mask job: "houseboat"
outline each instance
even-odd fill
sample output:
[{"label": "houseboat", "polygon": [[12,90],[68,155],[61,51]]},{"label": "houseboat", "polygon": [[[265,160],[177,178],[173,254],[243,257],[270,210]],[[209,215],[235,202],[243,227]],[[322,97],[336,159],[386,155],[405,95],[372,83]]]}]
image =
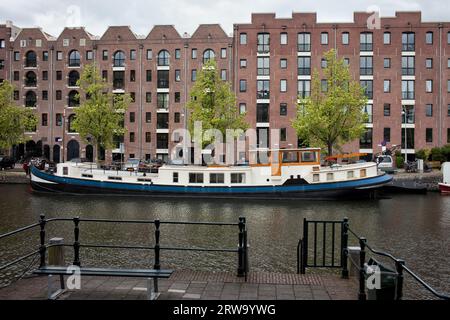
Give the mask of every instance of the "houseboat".
[{"label": "houseboat", "polygon": [[[320,159],[320,149],[301,149],[267,150],[266,164],[256,160],[253,164],[226,166],[164,165],[158,169],[158,173],[148,173],[97,169],[95,164],[68,162],[58,164],[55,171],[40,170],[34,166],[31,170],[31,186],[34,191],[76,194],[122,194],[167,197],[239,198],[286,199],[334,199],[372,197],[379,188],[391,181],[392,177],[378,170],[377,163],[365,162],[341,165],[322,166]],[[260,158],[257,153],[250,151],[250,157]]]}]

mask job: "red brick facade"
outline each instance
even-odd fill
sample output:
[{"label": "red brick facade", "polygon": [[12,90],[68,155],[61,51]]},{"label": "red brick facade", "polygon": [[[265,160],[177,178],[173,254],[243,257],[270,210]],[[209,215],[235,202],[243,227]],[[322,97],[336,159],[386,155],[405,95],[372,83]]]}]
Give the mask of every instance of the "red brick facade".
[{"label": "red brick facade", "polygon": [[[253,14],[249,24],[235,24],[233,37],[229,37],[218,24],[200,25],[192,36],[179,34],[172,25],[155,26],[146,37],[136,36],[129,27],[109,27],[102,37],[90,35],[84,28],[66,28],[56,39],[37,28],[19,29],[10,24],[0,25],[0,64],[0,79],[9,79],[15,85],[17,104],[33,106],[40,121],[35,132],[27,134],[49,158],[62,161],[76,156],[92,157],[92,149],[70,129],[70,116],[78,104],[69,98],[80,89],[70,83],[80,74],[84,65],[94,62],[98,63],[102,73],[114,87],[115,93],[128,92],[134,97],[125,119],[126,134],[124,138],[125,157],[150,158],[167,158],[169,150],[177,143],[170,141],[170,133],[185,126],[185,108],[192,82],[193,70],[201,70],[204,54],[213,53],[221,73],[232,85],[236,93],[239,109],[245,109],[251,128],[268,129],[283,129],[280,147],[287,148],[298,144],[297,135],[290,124],[296,113],[299,85],[307,85],[315,69],[320,71],[324,52],[334,48],[340,57],[348,59],[351,72],[355,80],[372,81],[373,97],[369,101],[372,110],[370,122],[365,126],[373,132],[363,144],[357,141],[344,146],[345,151],[381,152],[380,143],[386,138],[388,147],[402,143],[402,133],[408,127],[408,152],[443,145],[450,141],[450,98],[449,94],[450,66],[450,23],[422,22],[420,12],[401,12],[390,18],[381,18],[380,28],[369,30],[367,24],[369,13],[355,13],[353,23],[317,23],[316,13],[294,13],[291,18],[276,18],[274,14]],[[414,106],[414,116],[409,112],[410,123],[402,125],[402,111],[406,106]],[[27,64],[27,55],[30,51],[36,54],[36,63]],[[433,92],[426,92],[427,79],[430,86]],[[407,92],[402,92],[407,85],[414,86]],[[366,64],[366,68],[360,68],[360,59]],[[22,147],[16,150],[18,155],[24,152]]]}]

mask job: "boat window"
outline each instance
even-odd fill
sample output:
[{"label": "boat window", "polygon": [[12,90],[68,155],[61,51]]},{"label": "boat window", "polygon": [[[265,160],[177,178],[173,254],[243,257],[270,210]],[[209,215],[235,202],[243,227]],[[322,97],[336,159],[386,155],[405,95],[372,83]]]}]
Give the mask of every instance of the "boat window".
[{"label": "boat window", "polygon": [[82,177],[87,178],[93,178],[93,175],[89,174],[82,174]]},{"label": "boat window", "polygon": [[224,174],[220,173],[211,173],[210,176],[210,183],[213,184],[223,184],[224,182]]},{"label": "boat window", "polygon": [[302,152],[302,162],[316,162],[316,152],[312,151],[304,151],[306,152]]},{"label": "boat window", "polygon": [[120,181],[122,180],[122,177],[112,176],[108,177],[109,180],[113,180]]},{"label": "boat window", "polygon": [[313,177],[313,182],[320,182],[320,175],[318,174],[314,174]]},{"label": "boat window", "polygon": [[354,171],[348,171],[347,174],[347,178],[350,179],[354,178]]},{"label": "boat window", "polygon": [[243,173],[232,173],[231,176],[231,183],[234,184],[238,184],[245,183],[245,174]]},{"label": "boat window", "polygon": [[367,172],[366,169],[362,169],[361,171],[360,169],[360,177],[362,178],[367,176]]},{"label": "boat window", "polygon": [[203,183],[204,179],[203,178],[203,173],[189,173],[189,183]]},{"label": "boat window", "polygon": [[286,152],[283,152],[283,163],[298,163],[299,161],[299,156],[298,152],[294,151],[290,151]]},{"label": "boat window", "polygon": [[173,183],[178,183],[179,181],[179,173],[177,172],[173,172]]},{"label": "boat window", "polygon": [[63,175],[68,175],[68,167],[63,167]]},{"label": "boat window", "polygon": [[138,180],[136,181],[141,182],[150,182],[151,184],[152,180],[153,179],[145,178],[138,178]]},{"label": "boat window", "polygon": [[334,179],[334,174],[332,173],[328,173],[327,176],[327,181],[333,181]]}]

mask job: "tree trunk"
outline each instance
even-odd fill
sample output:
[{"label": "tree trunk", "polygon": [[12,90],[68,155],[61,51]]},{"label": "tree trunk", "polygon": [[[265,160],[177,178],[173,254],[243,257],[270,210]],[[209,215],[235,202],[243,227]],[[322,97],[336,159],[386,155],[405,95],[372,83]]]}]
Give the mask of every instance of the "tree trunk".
[{"label": "tree trunk", "polygon": [[328,143],[328,156],[332,156],[333,152],[333,144]]}]

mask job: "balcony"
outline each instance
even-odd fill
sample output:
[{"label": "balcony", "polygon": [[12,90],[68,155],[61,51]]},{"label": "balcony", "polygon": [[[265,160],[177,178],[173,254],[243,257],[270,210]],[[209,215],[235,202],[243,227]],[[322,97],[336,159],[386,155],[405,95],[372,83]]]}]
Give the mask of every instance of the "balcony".
[{"label": "balcony", "polygon": [[360,51],[366,52],[369,51],[373,51],[373,43],[361,43],[360,46]]},{"label": "balcony", "polygon": [[300,99],[304,99],[309,97],[311,92],[309,91],[300,91],[299,93],[298,91],[298,96]]},{"label": "balcony", "polygon": [[257,71],[257,75],[260,76],[269,76],[270,74],[270,69],[268,68],[258,68]]},{"label": "balcony", "polygon": [[407,52],[415,51],[415,44],[413,43],[403,43],[402,46],[402,51]]},{"label": "balcony", "polygon": [[269,123],[269,105],[265,104],[258,104],[257,107],[257,117],[256,122],[259,123]]},{"label": "balcony", "polygon": [[415,75],[415,68],[402,68],[402,76],[411,76]]},{"label": "balcony", "polygon": [[373,74],[373,68],[371,67],[363,67],[365,68],[360,68],[360,75],[363,76],[372,76]]},{"label": "balcony", "polygon": [[270,99],[270,91],[268,90],[260,90],[262,91],[257,91],[257,99]]},{"label": "balcony", "polygon": [[307,75],[305,76],[310,76],[311,74],[311,68],[309,67],[299,67],[298,70],[298,75],[300,76]]},{"label": "balcony", "polygon": [[125,84],[124,79],[114,79],[113,84],[113,89],[116,90],[124,90],[125,88]]},{"label": "balcony", "polygon": [[402,94],[402,100],[413,100],[415,99],[415,95],[414,91],[403,91]]},{"label": "balcony", "polygon": [[257,47],[257,52],[260,53],[269,53],[270,51],[270,45],[268,44],[258,44]]},{"label": "balcony", "polygon": [[311,52],[311,44],[309,43],[306,43],[302,44],[298,44],[298,52]]}]

